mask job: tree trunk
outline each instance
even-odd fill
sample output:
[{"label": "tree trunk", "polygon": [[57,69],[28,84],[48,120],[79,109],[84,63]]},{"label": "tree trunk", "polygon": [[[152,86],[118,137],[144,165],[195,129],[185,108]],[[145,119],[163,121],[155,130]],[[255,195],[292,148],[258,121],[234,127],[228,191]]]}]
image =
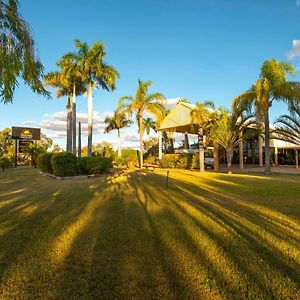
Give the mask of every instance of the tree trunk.
[{"label": "tree trunk", "polygon": [[73,153],[76,157],[77,152],[76,154],[76,86],[74,82],[73,87],[73,92],[72,109],[72,128],[73,134],[72,138],[73,142]]},{"label": "tree trunk", "polygon": [[244,168],[244,163],[243,158],[244,160],[243,151],[243,134],[242,130],[240,130],[239,135],[239,160],[240,170],[243,170]]},{"label": "tree trunk", "polygon": [[259,166],[262,167],[263,165],[263,139],[261,135],[259,133],[258,140],[258,150],[259,162]]},{"label": "tree trunk", "polygon": [[72,97],[68,96],[67,109],[67,138],[66,151],[72,153],[72,109],[71,98]]},{"label": "tree trunk", "polygon": [[142,118],[143,117],[139,115],[138,118],[139,125],[140,141],[140,167],[142,170],[143,166],[143,138],[144,128]]},{"label": "tree trunk", "polygon": [[218,153],[219,155],[218,151],[219,153],[218,149],[219,151],[218,147],[219,148],[217,143],[214,143],[214,171],[217,172],[219,171],[219,157]]},{"label": "tree trunk", "polygon": [[199,151],[199,170],[200,172],[204,172],[205,170],[204,152],[203,133],[203,130],[200,126],[199,128],[198,131],[198,135]]},{"label": "tree trunk", "polygon": [[88,156],[91,157],[92,155],[92,141],[93,123],[93,100],[92,87],[92,83],[89,83],[88,90]]},{"label": "tree trunk", "polygon": [[227,150],[226,151],[227,164],[228,168],[228,174],[232,174],[232,164],[233,150],[231,149],[229,149]]},{"label": "tree trunk", "polygon": [[81,155],[81,122],[79,122],[78,127],[78,156],[80,159]]},{"label": "tree trunk", "polygon": [[296,169],[300,168],[299,167],[298,158],[298,151],[296,148],[295,153],[295,157]]},{"label": "tree trunk", "polygon": [[120,133],[120,129],[119,128],[117,129],[118,133],[118,158],[121,158],[121,146]]},{"label": "tree trunk", "polygon": [[188,132],[185,132],[184,137],[184,149],[188,150],[189,149],[189,145]]},{"label": "tree trunk", "polygon": [[265,115],[265,174],[271,174],[270,156],[270,140],[269,123],[269,113],[268,108]]}]

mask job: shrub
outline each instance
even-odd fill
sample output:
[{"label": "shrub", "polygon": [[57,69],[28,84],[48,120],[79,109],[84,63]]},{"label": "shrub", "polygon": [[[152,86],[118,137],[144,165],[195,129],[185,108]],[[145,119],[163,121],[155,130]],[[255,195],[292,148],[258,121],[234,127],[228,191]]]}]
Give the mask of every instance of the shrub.
[{"label": "shrub", "polygon": [[176,159],[175,155],[177,154],[164,154],[161,160],[161,166],[165,168],[175,168],[176,164]]},{"label": "shrub", "polygon": [[53,154],[53,155],[51,159],[51,163],[54,175],[63,177],[64,176],[72,176],[75,174],[76,170],[76,158],[72,153],[62,152],[63,153],[59,153]]},{"label": "shrub", "polygon": [[52,174],[53,172],[51,161],[51,159],[54,154],[55,153],[43,153],[38,156],[37,166],[38,164],[38,166],[41,170],[43,172]]},{"label": "shrub", "polygon": [[138,166],[139,164],[139,153],[138,151],[133,149],[128,148],[126,149],[122,149],[121,156],[121,158],[116,158],[116,163],[124,166],[125,165],[128,167]]},{"label": "shrub", "polygon": [[99,174],[107,172],[112,166],[112,159],[105,157],[97,156],[94,156],[90,157],[86,157],[78,158],[77,161],[77,172],[80,174]]},{"label": "shrub", "polygon": [[10,159],[5,157],[1,157],[3,158],[0,158],[0,168],[4,169],[2,170],[5,171],[3,170],[7,168],[11,167],[12,163]]},{"label": "shrub", "polygon": [[198,154],[164,154],[161,160],[161,166],[165,168],[177,168],[186,169],[199,168],[199,158]]}]

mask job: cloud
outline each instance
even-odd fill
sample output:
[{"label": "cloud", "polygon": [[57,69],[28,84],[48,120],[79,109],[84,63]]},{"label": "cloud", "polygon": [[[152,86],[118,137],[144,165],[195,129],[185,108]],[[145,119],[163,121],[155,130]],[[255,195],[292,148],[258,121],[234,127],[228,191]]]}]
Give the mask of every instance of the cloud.
[{"label": "cloud", "polygon": [[[290,60],[296,58],[294,57],[300,56],[300,40],[293,40],[292,44],[292,49],[287,53],[288,57]],[[300,4],[300,0],[299,1],[299,6]]]},{"label": "cloud", "polygon": [[299,6],[300,6],[300,0],[296,0],[296,5]]},{"label": "cloud", "polygon": [[26,125],[24,126],[28,125],[32,125],[36,124],[36,121],[27,120],[29,121],[24,121],[23,120],[22,125]]},{"label": "cloud", "polygon": [[[66,137],[66,133],[67,121],[66,122],[67,115],[65,111],[60,111],[54,113],[50,115],[44,115],[44,119],[38,122],[35,122],[42,130],[48,133],[49,137],[58,138]],[[93,115],[93,134],[102,134],[106,125],[104,122],[106,116],[110,116],[114,113],[108,111],[101,113],[95,111]],[[87,114],[78,112],[77,115],[77,127],[79,122],[81,122],[82,135],[87,137],[88,129],[87,119]]]}]

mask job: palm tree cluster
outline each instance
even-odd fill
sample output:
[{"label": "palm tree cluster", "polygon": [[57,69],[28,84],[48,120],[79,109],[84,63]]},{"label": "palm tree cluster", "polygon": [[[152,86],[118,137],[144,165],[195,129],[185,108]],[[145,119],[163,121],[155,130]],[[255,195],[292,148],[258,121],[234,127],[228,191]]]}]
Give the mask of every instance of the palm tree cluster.
[{"label": "palm tree cluster", "polygon": [[75,40],[75,47],[77,51],[66,53],[57,64],[59,68],[59,71],[48,73],[45,77],[46,84],[57,88],[57,97],[67,96],[67,152],[73,152],[76,156],[76,96],[86,93],[88,98],[88,156],[92,156],[93,111],[93,88],[100,87],[108,91],[114,91],[116,80],[119,76],[118,72],[111,66],[104,62],[104,58],[106,54],[104,44],[100,42],[97,42],[90,47],[87,43]]}]

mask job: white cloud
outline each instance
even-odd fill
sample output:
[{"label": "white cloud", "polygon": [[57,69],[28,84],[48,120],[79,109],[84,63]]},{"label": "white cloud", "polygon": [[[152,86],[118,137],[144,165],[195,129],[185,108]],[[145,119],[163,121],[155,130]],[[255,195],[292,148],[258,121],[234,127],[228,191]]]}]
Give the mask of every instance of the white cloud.
[{"label": "white cloud", "polygon": [[23,120],[22,125],[32,125],[36,124],[36,121],[33,121],[29,120],[28,121],[24,121]]},{"label": "white cloud", "polygon": [[[292,44],[293,42],[292,48],[287,54],[289,59],[293,59],[298,56],[300,56],[300,40],[293,40]],[[299,2],[299,6],[300,4],[300,0],[298,0]]]}]

